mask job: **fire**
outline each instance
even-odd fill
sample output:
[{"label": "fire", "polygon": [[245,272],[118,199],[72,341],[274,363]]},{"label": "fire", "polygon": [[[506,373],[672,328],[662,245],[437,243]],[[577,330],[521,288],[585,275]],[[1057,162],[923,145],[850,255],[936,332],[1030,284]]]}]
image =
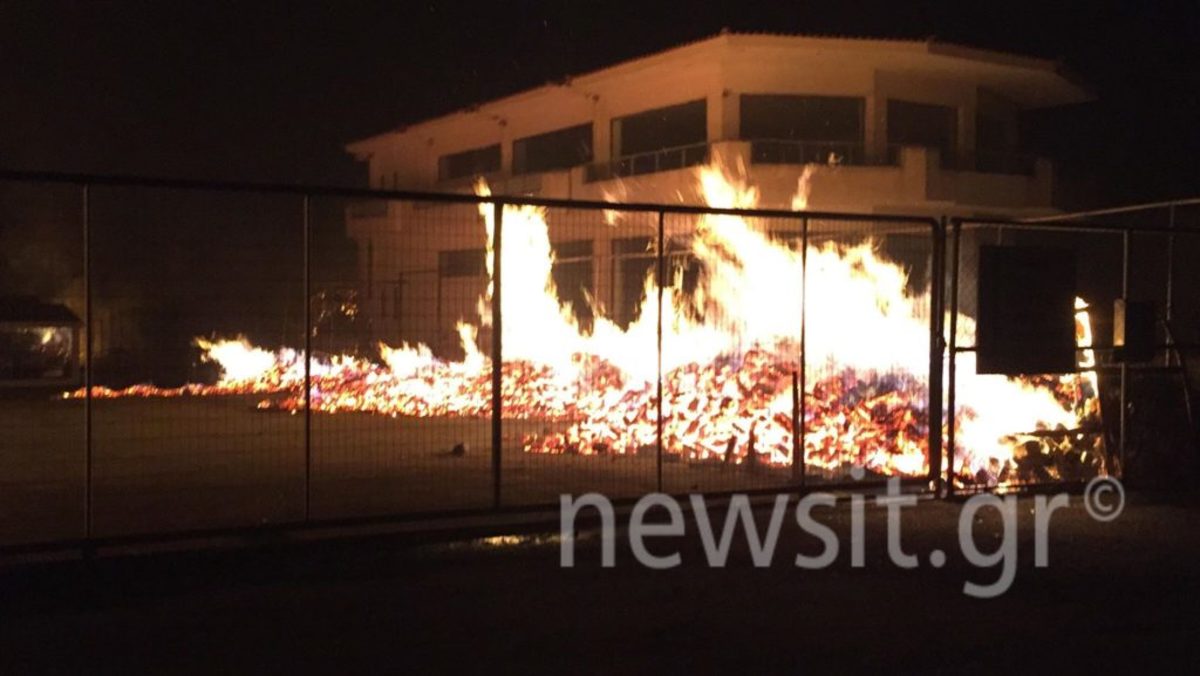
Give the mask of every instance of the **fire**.
[{"label": "fire", "polygon": [[270,352],[250,345],[244,338],[213,342],[198,338],[195,343],[203,352],[205,361],[218,363],[223,371],[219,385],[228,385],[237,383],[258,381],[269,375],[276,365],[276,356]]},{"label": "fire", "polygon": [[[883,257],[872,240],[856,244],[812,243],[805,252],[739,216],[708,214],[667,235],[687,242],[702,271],[694,289],[685,293],[679,273],[665,280],[661,307],[653,276],[646,279],[638,316],[624,328],[593,307],[594,321],[586,332],[557,295],[551,273],[554,260],[544,208],[507,205],[502,228],[504,417],[546,421],[546,428],[522,439],[525,452],[628,455],[657,447],[658,325],[662,314],[663,451],[675,460],[777,467],[792,465],[797,373],[805,360],[803,459],[810,470],[841,470],[857,465],[882,475],[921,476],[928,468],[928,293],[912,294],[904,267]],[[1058,478],[1071,469],[1053,457],[1084,445],[1076,464],[1103,472],[1094,426],[1099,416],[1094,371],[1062,377],[1017,379],[974,375],[973,354],[963,354],[959,363],[956,465],[960,482],[992,485],[1034,478]],[[477,345],[478,329],[492,326],[494,211],[487,203],[479,208],[487,238],[489,287],[478,303],[476,323],[458,323],[464,359],[442,360],[425,345],[379,346],[379,361],[351,356],[314,356],[310,366],[312,410],[325,413],[356,411],[395,416],[490,416],[492,360]],[[96,388],[93,396],[206,396],[224,394],[272,394],[259,407],[304,410],[305,354],[289,349],[271,352],[237,340],[197,341],[205,359],[219,364],[222,374],[216,385],[189,385],[171,390],[142,385],[118,391]],[[699,169],[699,189],[710,207],[753,208],[759,192],[718,165]],[[1079,301],[1077,321],[1081,346],[1091,344],[1087,305]],[[806,205],[812,171],[804,171],[792,204]],[[973,340],[973,321],[959,318],[962,343]],[[1094,355],[1084,350],[1080,367],[1094,367]],[[801,313],[805,316],[802,356]]]}]

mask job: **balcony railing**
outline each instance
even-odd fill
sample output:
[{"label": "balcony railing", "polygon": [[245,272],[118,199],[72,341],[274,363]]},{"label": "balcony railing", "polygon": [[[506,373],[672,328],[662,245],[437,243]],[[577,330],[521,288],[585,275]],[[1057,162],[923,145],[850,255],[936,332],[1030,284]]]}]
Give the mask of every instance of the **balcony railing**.
[{"label": "balcony railing", "polygon": [[500,169],[483,174],[473,174],[449,178],[439,178],[436,184],[437,190],[448,192],[472,191],[481,178],[489,185],[494,185],[504,180],[508,175]]},{"label": "balcony railing", "polygon": [[[886,163],[873,161],[867,156],[863,142],[848,142],[788,139],[755,139],[750,141],[751,147],[751,162],[758,164],[811,164],[834,165],[853,165],[857,166]],[[886,164],[897,164],[887,160]]]},{"label": "balcony railing", "polygon": [[706,163],[709,158],[709,143],[701,143],[624,156],[610,162],[588,165],[584,179],[589,182],[679,169]]},{"label": "balcony railing", "polygon": [[949,163],[944,158],[942,164],[944,169],[963,171],[972,171],[982,173],[1032,176],[1035,172],[1036,157],[1031,155],[1005,151],[994,151],[974,150],[972,151],[960,151],[955,155],[951,157]]},{"label": "balcony railing", "polygon": [[[940,167],[945,170],[998,174],[1034,176],[1037,157],[1033,155],[1006,151],[959,150],[948,153],[944,150],[938,149],[940,153]],[[888,149],[889,160],[898,165],[902,144],[889,144]]]},{"label": "balcony railing", "polygon": [[536,195],[541,192],[543,184],[543,173],[528,173],[514,176],[496,181],[493,189],[500,193],[511,195]]}]

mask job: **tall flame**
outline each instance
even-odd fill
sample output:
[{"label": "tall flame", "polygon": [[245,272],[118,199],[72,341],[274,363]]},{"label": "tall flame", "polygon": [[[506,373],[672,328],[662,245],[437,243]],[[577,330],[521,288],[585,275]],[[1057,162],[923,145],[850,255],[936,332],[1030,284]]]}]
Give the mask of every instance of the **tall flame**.
[{"label": "tall flame", "polygon": [[[793,383],[803,359],[809,374],[803,393],[805,462],[811,467],[835,469],[858,464],[883,474],[918,475],[927,470],[929,294],[911,292],[906,269],[882,256],[870,239],[855,244],[811,243],[804,252],[743,217],[719,214],[700,215],[687,232],[673,233],[703,270],[694,288],[685,293],[679,276],[664,280],[661,310],[654,275],[646,277],[638,315],[624,329],[593,306],[594,321],[585,332],[571,307],[560,301],[552,276],[554,260],[544,208],[505,205],[501,229],[503,380],[506,416],[564,421],[564,425],[524,438],[528,452],[632,454],[657,443],[657,408],[663,409],[663,450],[684,460],[783,465],[793,463]],[[323,412],[360,411],[412,416],[489,415],[491,358],[476,344],[479,328],[493,326],[495,207],[485,201],[479,210],[487,237],[487,291],[478,301],[476,323],[460,322],[457,329],[465,356],[461,361],[440,360],[427,345],[379,346],[381,363],[349,356],[313,357],[311,407]],[[1046,441],[1076,431],[1098,415],[1094,372],[1040,380],[974,375],[973,354],[963,354],[958,382],[958,469],[963,480],[993,483],[1021,479],[1021,463],[1079,441]],[[166,390],[143,385],[119,392],[97,388],[99,396],[211,395],[239,392],[281,392],[261,407],[303,408],[304,354],[287,349],[272,353],[241,340],[197,341],[205,357],[223,368],[219,383]],[[758,205],[759,191],[718,165],[700,168],[697,185],[709,207],[750,209]],[[806,207],[814,168],[807,167],[800,179],[792,207]],[[1091,345],[1087,305],[1077,305],[1080,344]],[[959,319],[962,340],[971,341],[975,324],[966,315]],[[1084,350],[1081,368],[1094,367],[1094,355]],[[663,378],[664,400],[657,403],[655,383]],[[662,312],[661,363],[655,350]],[[1037,471],[1060,471],[1038,458]],[[491,194],[481,181],[478,193]]]}]

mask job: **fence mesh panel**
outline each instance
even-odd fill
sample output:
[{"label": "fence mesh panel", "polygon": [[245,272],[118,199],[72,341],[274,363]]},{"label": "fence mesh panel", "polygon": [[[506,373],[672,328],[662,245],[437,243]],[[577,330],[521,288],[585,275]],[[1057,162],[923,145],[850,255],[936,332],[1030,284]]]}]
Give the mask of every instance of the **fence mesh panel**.
[{"label": "fence mesh panel", "polygon": [[[5,253],[0,294],[7,304],[0,407],[0,544],[536,506],[583,491],[630,499],[656,489],[672,493],[743,491],[845,482],[859,477],[927,475],[930,409],[943,393],[929,391],[937,233],[928,219],[686,210],[555,202],[533,207],[511,196],[496,202],[394,193],[366,199],[335,191],[228,191],[111,184],[90,187],[86,221],[79,186],[6,183],[0,216]],[[978,488],[1074,479],[1117,469],[1121,411],[1130,463],[1158,423],[1120,402],[1121,370],[1112,350],[1113,302],[1123,296],[1172,310],[1173,350],[1162,322],[1153,366],[1181,380],[1197,336],[1189,256],[1200,235],[1149,231],[1133,218],[1111,223],[1130,232],[963,221],[950,288],[956,296],[955,384],[953,472],[959,487]],[[979,252],[982,245],[1049,247],[1072,255],[1090,342],[1079,346],[1079,374],[1008,377],[974,374]],[[15,298],[30,297],[65,307],[57,325],[14,321]],[[1155,402],[1166,386],[1142,366],[1125,374],[1125,398]],[[52,353],[64,358],[59,366],[31,363]],[[81,388],[85,372],[95,385],[90,402]],[[1125,237],[1130,274],[1123,290]],[[85,359],[89,319],[93,355]]]},{"label": "fence mesh panel", "polygon": [[[93,318],[93,385],[104,387],[92,396],[92,534],[107,535],[245,526],[303,518],[303,418],[264,408],[295,393],[275,378],[279,350],[302,343],[304,327],[302,272],[303,232],[300,200],[287,196],[230,194],[118,187],[92,189],[90,205]],[[209,354],[224,355],[225,371],[205,355],[204,340],[224,345]],[[190,382],[218,387],[212,394],[190,388]]]},{"label": "fence mesh panel", "polygon": [[501,467],[503,502],[507,505],[556,503],[559,495],[596,491],[615,498],[636,496],[656,489],[656,426],[657,318],[653,285],[654,243],[657,238],[657,218],[653,214],[579,209],[508,207],[504,217],[504,263],[501,276],[504,320],[504,432]]},{"label": "fence mesh panel", "polygon": [[[1087,479],[1106,469],[1115,472],[1115,421],[1119,416],[1118,380],[1111,345],[1113,304],[1122,294],[1123,245],[1121,232],[1072,230],[1048,226],[1016,226],[981,223],[962,227],[958,259],[957,373],[954,385],[957,423],[953,467],[957,484],[973,489],[994,487],[999,483],[1014,485]],[[1076,298],[1076,372],[1063,374],[1029,374],[1017,376],[977,374],[975,322],[978,314],[980,250],[984,247],[1033,247],[1059,252],[1063,265],[1075,266]]]},{"label": "fence mesh panel", "polygon": [[919,477],[929,472],[928,445],[929,369],[933,240],[931,226],[867,221],[851,222],[823,219],[809,222],[809,262],[806,322],[806,385],[809,395],[806,438],[809,472],[815,481],[852,481],[851,471],[861,467],[866,477],[896,476]]},{"label": "fence mesh panel", "polygon": [[82,537],[84,533],[86,442],[85,414],[83,401],[63,399],[59,393],[76,385],[81,377],[82,343],[85,339],[82,192],[75,186],[4,182],[0,187],[0,453],[0,544]]},{"label": "fence mesh panel", "polygon": [[488,317],[488,236],[480,209],[473,205],[380,200],[342,204],[342,209],[324,209],[324,217],[313,223],[313,241],[338,242],[354,254],[332,257],[326,247],[314,247],[311,291],[315,315],[352,328],[336,336],[319,321],[314,323],[312,373],[329,375],[314,378],[312,432],[312,518],[340,518],[416,512],[484,508],[493,504],[491,437],[491,331],[480,319],[481,309]]}]

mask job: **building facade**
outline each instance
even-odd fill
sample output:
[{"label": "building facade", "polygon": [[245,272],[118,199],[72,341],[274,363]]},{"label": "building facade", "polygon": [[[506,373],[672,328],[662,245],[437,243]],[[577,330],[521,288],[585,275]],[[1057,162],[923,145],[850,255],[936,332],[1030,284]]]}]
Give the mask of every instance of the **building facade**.
[{"label": "building facade", "polygon": [[[716,36],[348,144],[349,153],[368,164],[372,188],[462,192],[482,176],[496,193],[570,199],[700,203],[695,167],[715,160],[737,169],[761,192],[760,207],[789,207],[806,166],[820,167],[810,172],[808,208],[820,211],[1014,217],[1053,214],[1053,171],[1050,161],[1020,153],[1019,116],[1024,111],[1087,101],[1090,93],[1053,62],[935,42],[721,33]],[[453,317],[473,318],[478,292],[486,282],[479,220],[457,210],[394,202],[355,205],[347,211],[348,231],[359,247],[359,283],[374,335],[386,341],[417,340],[436,346],[454,345]],[[585,297],[623,322],[635,311],[640,291],[629,286],[645,275],[645,224],[590,222],[580,214],[551,225],[559,293],[586,323]]]}]

